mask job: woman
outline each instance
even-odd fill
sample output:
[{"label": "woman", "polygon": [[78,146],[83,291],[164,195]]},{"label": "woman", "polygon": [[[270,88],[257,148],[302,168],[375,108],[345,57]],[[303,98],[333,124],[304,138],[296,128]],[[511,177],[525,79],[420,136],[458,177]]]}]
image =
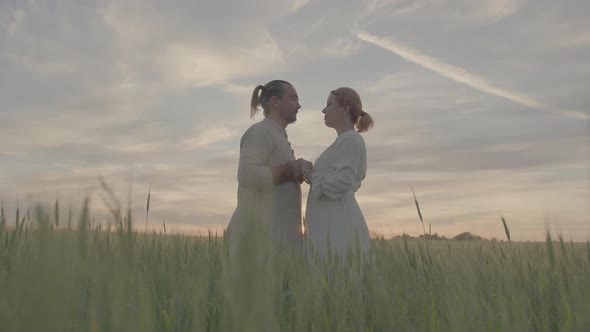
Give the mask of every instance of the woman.
[{"label": "woman", "polygon": [[312,169],[310,164],[302,164],[305,181],[311,185],[308,197],[305,217],[307,237],[314,252],[323,258],[327,258],[329,253],[345,256],[348,250],[356,251],[357,238],[361,254],[366,254],[370,243],[368,228],[363,215],[355,198],[355,192],[361,187],[361,181],[365,178],[367,167],[366,150],[364,140],[359,133],[368,131],[373,125],[373,121],[370,115],[363,111],[360,97],[356,91],[347,87],[341,87],[331,92],[328,98],[326,107],[322,110],[326,126],[335,129],[338,136],[334,142],[319,156]]}]

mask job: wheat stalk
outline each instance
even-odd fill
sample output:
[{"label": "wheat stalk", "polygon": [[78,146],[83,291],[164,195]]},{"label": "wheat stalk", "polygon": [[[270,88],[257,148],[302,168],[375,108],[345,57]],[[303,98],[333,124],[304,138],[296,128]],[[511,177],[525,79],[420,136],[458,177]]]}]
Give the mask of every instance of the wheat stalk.
[{"label": "wheat stalk", "polygon": [[151,191],[151,183],[148,190],[147,202],[146,209],[146,217],[145,232],[147,233],[148,218],[149,214],[150,203]]},{"label": "wheat stalk", "polygon": [[507,223],[504,217],[501,212],[499,212],[500,216],[505,232],[507,238],[509,242],[511,242],[510,233],[509,229],[507,225]]},{"label": "wheat stalk", "polygon": [[423,232],[425,236],[426,235],[424,223],[423,219],[419,205],[419,204],[416,197],[413,187],[411,187],[415,204],[417,209],[418,214],[423,228]]}]

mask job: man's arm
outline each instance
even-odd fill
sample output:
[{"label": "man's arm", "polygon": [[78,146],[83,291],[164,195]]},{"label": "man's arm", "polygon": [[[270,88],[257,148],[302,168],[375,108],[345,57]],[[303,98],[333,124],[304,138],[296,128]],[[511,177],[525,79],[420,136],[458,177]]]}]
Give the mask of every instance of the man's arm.
[{"label": "man's arm", "polygon": [[278,184],[290,181],[299,181],[301,178],[301,169],[300,164],[298,160],[292,160],[282,165],[271,167],[270,168],[272,174],[273,180],[273,184]]},{"label": "man's arm", "polygon": [[301,172],[300,163],[296,160],[290,161],[281,165],[269,167],[270,155],[274,148],[272,139],[266,131],[262,130],[249,130],[242,137],[238,170],[238,182],[245,187],[259,189],[290,181],[299,181],[301,178]]},{"label": "man's arm", "polygon": [[247,188],[260,189],[272,186],[273,180],[273,175],[268,166],[270,158],[270,154],[273,149],[273,144],[267,133],[259,128],[251,128],[243,135],[240,146],[240,153],[238,169],[238,180],[239,184]]}]

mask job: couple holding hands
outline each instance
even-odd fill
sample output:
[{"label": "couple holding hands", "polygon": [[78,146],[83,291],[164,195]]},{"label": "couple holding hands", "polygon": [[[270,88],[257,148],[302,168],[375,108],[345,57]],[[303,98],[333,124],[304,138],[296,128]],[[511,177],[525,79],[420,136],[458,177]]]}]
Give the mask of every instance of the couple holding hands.
[{"label": "couple holding hands", "polygon": [[[366,143],[359,133],[367,131],[374,124],[371,116],[363,111],[360,96],[352,88],[342,87],[330,92],[323,112],[325,125],[335,130],[338,136],[314,163],[301,158],[296,159],[285,128],[296,121],[300,106],[297,92],[291,83],[281,80],[275,80],[264,85],[260,85],[254,89],[251,102],[251,117],[259,111],[258,106],[262,107],[264,119],[248,128],[241,139],[238,172],[238,198],[237,207],[227,228],[231,248],[235,249],[248,228],[257,222],[262,224],[274,238],[296,245],[302,242],[321,257],[326,258],[329,252],[342,256],[359,244],[361,253],[366,254],[369,248],[369,234],[367,225],[354,194],[359,189],[367,171]],[[310,185],[305,214],[305,234],[302,227],[301,185],[304,181]]]}]

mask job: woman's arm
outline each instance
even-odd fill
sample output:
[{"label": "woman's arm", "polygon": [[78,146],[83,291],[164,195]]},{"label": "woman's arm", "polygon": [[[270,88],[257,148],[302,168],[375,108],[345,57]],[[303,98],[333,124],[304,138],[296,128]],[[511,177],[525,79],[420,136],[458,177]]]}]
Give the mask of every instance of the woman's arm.
[{"label": "woman's arm", "polygon": [[330,199],[338,199],[348,192],[351,191],[356,180],[362,152],[362,147],[359,141],[353,138],[349,139],[344,139],[337,143],[332,153],[337,157],[333,158],[333,163],[328,171],[318,172],[313,172],[307,177],[310,177],[313,190],[319,190],[321,195],[323,195]]}]

